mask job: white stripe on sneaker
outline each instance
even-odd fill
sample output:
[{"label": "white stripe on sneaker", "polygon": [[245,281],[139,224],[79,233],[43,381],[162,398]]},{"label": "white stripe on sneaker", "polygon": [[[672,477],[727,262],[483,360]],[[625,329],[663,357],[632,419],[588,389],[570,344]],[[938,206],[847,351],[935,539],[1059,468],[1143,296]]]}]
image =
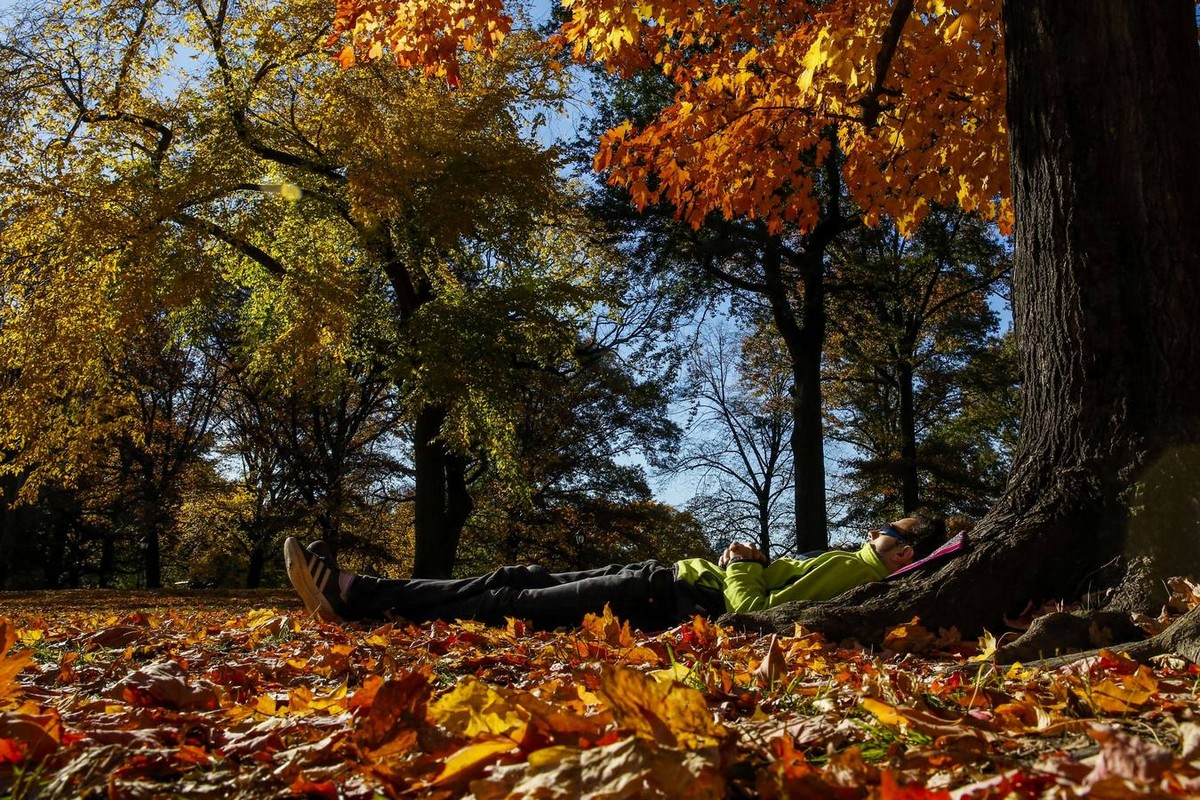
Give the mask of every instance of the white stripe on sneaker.
[{"label": "white stripe on sneaker", "polygon": [[308,568],[318,592],[323,594],[332,572],[324,563],[324,561],[316,553],[309,553]]}]

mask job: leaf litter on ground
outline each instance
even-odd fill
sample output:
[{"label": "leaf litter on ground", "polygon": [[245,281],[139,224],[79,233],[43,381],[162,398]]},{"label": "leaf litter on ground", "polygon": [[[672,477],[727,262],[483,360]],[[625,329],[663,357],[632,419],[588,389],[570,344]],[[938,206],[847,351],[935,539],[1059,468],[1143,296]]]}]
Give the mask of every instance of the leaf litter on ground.
[{"label": "leaf litter on ground", "polygon": [[[63,603],[6,603],[0,625],[0,795],[21,798],[100,797],[518,798],[948,798],[1193,796],[1200,792],[1200,668],[1172,657],[1145,666],[1113,650],[1052,670],[994,664],[995,636],[964,643],[955,631],[926,631],[916,619],[890,632],[881,651],[838,645],[799,628],[790,636],[754,637],[699,618],[657,635],[644,635],[606,611],[572,630],[536,631],[516,619],[498,628],[471,622],[333,626],[310,618],[286,595],[169,598],[142,593],[123,606],[108,592]],[[1200,596],[1176,593],[1177,612],[1200,601]]]}]

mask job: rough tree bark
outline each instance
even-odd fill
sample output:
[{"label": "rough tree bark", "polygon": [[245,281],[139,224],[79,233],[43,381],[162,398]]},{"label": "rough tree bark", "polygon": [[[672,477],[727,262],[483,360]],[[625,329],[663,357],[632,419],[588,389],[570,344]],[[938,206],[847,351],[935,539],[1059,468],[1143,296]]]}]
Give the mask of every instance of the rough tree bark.
[{"label": "rough tree bark", "polygon": [[1087,588],[1088,576],[1116,555],[1148,554],[1172,573],[1195,571],[1200,548],[1200,119],[1200,56],[1192,0],[1094,0],[1084,12],[1059,0],[1025,0],[1003,4],[1009,83],[1008,111],[1017,227],[1013,294],[1024,394],[1021,436],[1006,492],[978,527],[970,551],[932,574],[860,587],[835,602],[795,605],[733,622],[790,632],[794,620],[838,638],[878,641],[888,627],[920,615],[926,627],[957,625],[965,633],[1000,625],[1003,613],[1018,611],[1031,599],[1075,596]]}]

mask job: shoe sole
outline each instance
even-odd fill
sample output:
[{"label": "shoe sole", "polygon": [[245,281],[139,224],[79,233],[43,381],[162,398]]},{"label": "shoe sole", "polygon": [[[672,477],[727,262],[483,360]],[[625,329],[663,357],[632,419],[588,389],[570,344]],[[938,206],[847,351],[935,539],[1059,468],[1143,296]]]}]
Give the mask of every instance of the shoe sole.
[{"label": "shoe sole", "polygon": [[[284,544],[285,567],[290,581],[302,600],[308,612],[313,613],[326,622],[342,622],[342,618],[335,612],[328,600],[324,595],[324,589],[330,579],[334,579],[334,573],[325,566],[316,555],[308,552],[295,537],[288,537]],[[318,570],[318,576],[314,576],[313,569]]]}]

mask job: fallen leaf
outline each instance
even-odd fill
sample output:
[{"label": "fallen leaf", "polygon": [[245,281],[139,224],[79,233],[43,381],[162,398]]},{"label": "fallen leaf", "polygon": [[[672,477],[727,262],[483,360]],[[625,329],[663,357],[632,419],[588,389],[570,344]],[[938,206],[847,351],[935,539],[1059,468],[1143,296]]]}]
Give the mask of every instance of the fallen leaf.
[{"label": "fallen leaf", "polygon": [[1074,692],[1098,711],[1110,713],[1126,713],[1137,710],[1149,700],[1157,692],[1158,683],[1148,668],[1141,666],[1132,675],[1117,675],[1090,685],[1077,685]]},{"label": "fallen leaf", "polygon": [[928,651],[938,638],[932,633],[919,624],[919,618],[914,617],[911,621],[891,629],[885,636],[883,644],[885,648],[897,653],[920,653]]},{"label": "fallen leaf", "polygon": [[1087,785],[1092,785],[1104,779],[1114,776],[1144,784],[1157,783],[1173,765],[1174,757],[1170,750],[1155,743],[1108,726],[1095,725],[1088,727],[1088,734],[1101,745],[1092,773],[1083,781]]},{"label": "fallen leaf", "polygon": [[509,737],[518,741],[522,738],[530,717],[530,713],[513,702],[507,694],[469,676],[464,678],[450,691],[429,706],[430,718],[460,737],[471,738],[486,734]]},{"label": "fallen leaf", "polygon": [[510,738],[498,738],[474,742],[459,749],[445,760],[442,771],[430,785],[442,787],[461,782],[476,775],[487,765],[495,763],[499,756],[516,751],[519,745]]},{"label": "fallen leaf", "polygon": [[650,797],[672,800],[720,800],[726,796],[726,785],[719,768],[720,759],[716,748],[681,750],[666,747],[646,739],[634,737],[587,750],[565,747],[552,747],[530,753],[528,763],[493,769],[491,777],[470,782],[474,800],[498,800],[502,798],[537,798],[541,800],[576,800],[580,798],[635,799]]},{"label": "fallen leaf", "polygon": [[400,737],[403,747],[415,739],[414,728],[426,724],[427,704],[432,691],[427,673],[423,671],[414,671],[395,679],[387,680],[375,691],[369,713],[356,723],[354,736],[364,746],[371,749],[377,749]]},{"label": "fallen leaf", "polygon": [[0,620],[0,700],[7,699],[17,692],[19,687],[16,682],[16,675],[32,663],[32,654],[27,651],[11,652],[11,648],[17,640],[17,628],[6,620]]},{"label": "fallen leaf", "polygon": [[675,683],[659,682],[639,672],[618,666],[602,664],[599,689],[601,694],[610,707],[618,724],[640,735],[670,746],[692,748],[708,746],[724,738],[729,730],[715,722],[702,693],[697,690]]},{"label": "fallen leaf", "polygon": [[215,709],[218,704],[217,696],[210,683],[202,680],[189,682],[187,671],[176,661],[164,661],[150,664],[132,672],[116,683],[104,694],[108,697],[123,701],[135,706],[158,706],[175,709]]},{"label": "fallen leaf", "polygon": [[787,664],[782,649],[778,643],[776,635],[772,634],[768,641],[767,651],[762,660],[753,672],[756,681],[762,686],[771,686],[787,669]]}]

